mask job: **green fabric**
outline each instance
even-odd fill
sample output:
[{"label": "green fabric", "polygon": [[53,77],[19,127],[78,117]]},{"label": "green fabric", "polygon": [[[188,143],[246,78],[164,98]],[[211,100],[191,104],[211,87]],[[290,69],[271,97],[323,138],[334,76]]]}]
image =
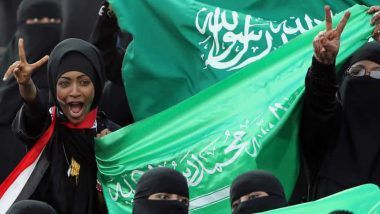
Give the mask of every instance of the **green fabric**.
[{"label": "green fabric", "polygon": [[333,211],[340,210],[350,211],[355,214],[376,214],[380,213],[380,191],[378,186],[373,184],[367,184],[365,185],[359,186],[330,196],[316,201],[298,205],[289,207],[266,212],[263,213],[270,214],[280,214],[284,213],[288,214],[294,214],[299,213],[306,214],[310,213],[311,214],[315,213],[322,214],[328,214]]},{"label": "green fabric", "polygon": [[[173,167],[184,174],[190,186],[191,213],[230,213],[228,196],[230,183],[238,174],[254,169],[263,169],[271,171],[279,178],[285,189],[288,198],[292,192],[298,173],[298,161],[297,140],[300,111],[300,102],[304,89],[304,78],[311,61],[313,52],[312,41],[316,34],[325,28],[322,24],[296,38],[267,56],[181,103],[165,111],[121,129],[97,140],[95,148],[99,171],[99,178],[103,186],[106,200],[110,213],[129,213],[136,183],[141,174],[150,168],[161,166]],[[369,23],[371,17],[364,12],[369,8],[362,6],[351,7],[352,14],[342,37],[342,44],[336,63],[340,64],[359,47],[366,42],[373,28]],[[335,24],[341,19],[342,13],[333,18]],[[145,66],[151,66],[155,63],[147,61]]]},{"label": "green fabric", "polygon": [[324,20],[324,13],[323,6],[327,4],[331,5],[332,11],[337,13],[357,3],[368,5],[378,4],[378,0],[355,1],[351,0],[319,0],[315,1],[293,0],[239,0],[238,4],[236,0],[109,0],[118,18],[120,27],[133,35],[134,39],[128,48],[124,62],[123,71],[124,84],[133,115],[136,121],[143,119],[168,108],[188,98],[234,73],[252,62],[262,58],[288,41],[316,25],[320,20]]}]

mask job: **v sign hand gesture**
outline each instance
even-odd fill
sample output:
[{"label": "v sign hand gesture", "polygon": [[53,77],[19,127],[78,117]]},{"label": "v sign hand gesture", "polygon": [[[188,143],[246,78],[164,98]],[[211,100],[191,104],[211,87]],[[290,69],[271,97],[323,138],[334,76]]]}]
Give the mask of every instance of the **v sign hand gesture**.
[{"label": "v sign hand gesture", "polygon": [[380,6],[371,6],[367,12],[369,14],[373,14],[373,16],[371,20],[371,24],[374,25],[375,25],[374,32],[373,30],[372,36],[376,41],[380,42]]},{"label": "v sign hand gesture", "polygon": [[3,80],[7,80],[12,74],[14,75],[19,85],[24,85],[29,83],[30,82],[32,73],[47,62],[49,58],[48,56],[44,56],[43,58],[36,62],[32,64],[28,63],[26,58],[23,39],[19,39],[18,45],[19,51],[19,61],[17,61],[10,66],[5,74],[3,78]]},{"label": "v sign hand gesture", "polygon": [[49,57],[45,56],[38,61],[32,64],[28,63],[26,58],[23,39],[19,39],[18,45],[19,51],[19,61],[17,61],[10,66],[3,77],[3,81],[5,81],[13,74],[15,78],[19,85],[20,94],[23,99],[28,102],[33,102],[35,99],[37,94],[37,90],[31,78],[34,71],[43,65],[48,61]]},{"label": "v sign hand gesture", "polygon": [[333,64],[337,55],[339,51],[340,43],[340,38],[343,31],[350,16],[350,12],[346,12],[344,16],[339,23],[335,30],[332,27],[332,22],[331,11],[329,6],[325,6],[324,11],[325,9],[326,25],[326,31],[321,32],[315,37],[313,42],[314,50],[314,55],[317,60],[322,63],[327,64]]}]

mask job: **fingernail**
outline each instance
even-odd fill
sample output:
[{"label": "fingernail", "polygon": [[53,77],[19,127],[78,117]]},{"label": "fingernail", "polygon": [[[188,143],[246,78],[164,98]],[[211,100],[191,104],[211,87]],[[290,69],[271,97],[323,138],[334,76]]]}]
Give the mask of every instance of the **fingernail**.
[{"label": "fingernail", "polygon": [[7,79],[7,77],[3,77],[3,81],[6,81]]}]

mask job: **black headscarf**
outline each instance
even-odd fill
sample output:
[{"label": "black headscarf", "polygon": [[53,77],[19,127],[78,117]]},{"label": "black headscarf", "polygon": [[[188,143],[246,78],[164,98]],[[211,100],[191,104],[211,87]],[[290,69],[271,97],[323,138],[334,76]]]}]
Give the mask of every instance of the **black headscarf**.
[{"label": "black headscarf", "polygon": [[[45,201],[54,207],[58,213],[97,213],[101,211],[96,209],[99,204],[97,199],[96,182],[96,175],[97,169],[94,148],[94,137],[99,129],[99,125],[95,128],[84,128],[76,129],[66,125],[67,119],[61,110],[56,110],[59,121],[55,124],[54,132],[46,148],[46,155],[49,161],[50,165],[44,174],[42,179],[39,183],[31,198]],[[80,39],[71,38],[60,42],[51,52],[47,67],[47,72],[50,96],[57,109],[60,108],[56,95],[56,87],[59,77],[66,72],[74,70],[81,72],[89,76],[94,86],[95,94],[91,108],[95,109],[101,95],[103,84],[103,71],[104,73],[103,61],[97,49],[91,44]],[[80,172],[79,177],[71,176],[69,178],[67,173],[70,165],[70,160],[75,160],[80,166]],[[99,114],[97,118],[98,125],[102,124]]]},{"label": "black headscarf", "polygon": [[260,191],[266,192],[268,196],[253,199],[240,203],[233,211],[234,214],[248,214],[270,210],[280,208],[286,206],[287,204],[283,188],[281,184],[277,178],[270,173],[265,171],[257,170],[242,174],[235,179],[231,186],[230,193],[231,207],[233,202],[243,196],[253,192]]},{"label": "black headscarf", "polygon": [[22,200],[14,203],[6,213],[7,214],[25,214],[30,213],[49,214],[56,214],[56,211],[50,205],[46,203],[41,201],[31,200]]},{"label": "black headscarf", "polygon": [[188,213],[188,206],[178,201],[158,200],[148,200],[149,196],[156,193],[164,193],[177,194],[177,195],[189,198],[189,194],[187,182],[185,177],[180,173],[172,169],[163,167],[159,167],[151,170],[145,173],[140,179],[137,184],[136,189],[134,200],[133,210],[133,214],[181,214]]},{"label": "black headscarf", "polygon": [[[339,95],[342,106],[342,119],[341,128],[338,141],[328,160],[333,164],[328,164],[329,175],[335,175],[334,180],[343,185],[349,187],[371,182],[380,185],[380,90],[380,79],[373,79],[368,76],[354,77],[347,75],[344,78],[339,90]],[[353,55],[349,62],[349,67],[362,60],[368,60],[380,64],[380,43],[376,42],[371,42],[366,44]]]},{"label": "black headscarf", "polygon": [[36,18],[40,19],[45,17],[57,19],[62,19],[62,14],[59,3],[57,0],[23,0],[20,4],[17,11],[17,24],[20,26],[24,25],[27,19]]},{"label": "black headscarf", "polygon": [[[18,50],[18,39],[23,37],[24,41],[26,57],[29,63],[33,63],[40,59],[45,55],[48,55],[54,47],[60,40],[61,28],[61,24],[27,24],[24,22],[28,19],[47,17],[49,18],[62,19],[60,5],[57,1],[51,0],[23,0],[18,8],[17,15],[17,30],[4,55],[0,62],[0,76],[3,76],[11,64],[19,59]],[[12,77],[5,81],[0,81],[0,125],[9,125],[12,121],[22,104],[22,100],[20,96],[17,81]],[[48,89],[46,74],[46,66],[43,66],[33,73],[32,78],[37,87],[43,91]]]},{"label": "black headscarf", "polygon": [[94,86],[95,90],[95,94],[91,109],[93,109],[97,106],[102,93],[102,91],[104,84],[104,63],[102,58],[97,48],[91,44],[83,40],[74,38],[70,38],[65,40],[61,42],[55,47],[50,56],[48,64],[48,81],[50,88],[50,94],[53,102],[57,107],[58,110],[60,108],[56,96],[56,85],[58,80],[61,75],[68,71],[79,71],[89,76]]},{"label": "black headscarf", "polygon": [[[61,10],[60,5],[56,1],[50,0],[23,0],[19,6],[17,13],[18,36],[24,39],[25,45],[25,50],[27,58],[30,62],[34,62],[40,58],[44,55],[49,53],[59,41],[61,34],[61,24],[26,24],[26,19],[36,18],[40,19],[41,18],[47,17],[51,19],[62,19]],[[48,48],[49,52],[45,53]]]}]

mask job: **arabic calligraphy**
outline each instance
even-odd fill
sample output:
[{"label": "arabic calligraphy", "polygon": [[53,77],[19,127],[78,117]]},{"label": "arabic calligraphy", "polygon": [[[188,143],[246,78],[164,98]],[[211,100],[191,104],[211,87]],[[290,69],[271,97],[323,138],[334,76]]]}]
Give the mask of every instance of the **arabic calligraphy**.
[{"label": "arabic calligraphy", "polygon": [[212,11],[204,7],[198,11],[195,18],[195,26],[199,33],[207,38],[198,43],[202,52],[201,57],[204,62],[204,69],[211,67],[218,70],[223,70],[232,71],[240,69],[255,61],[259,60],[271,52],[289,41],[289,39],[305,32],[321,22],[316,19],[312,19],[306,13],[302,20],[298,17],[291,17],[280,22],[276,21],[270,21],[248,15],[243,16],[235,11],[225,10],[221,10],[218,6]]},{"label": "arabic calligraphy", "polygon": [[[138,180],[145,171],[157,167],[164,166],[174,168],[181,172],[187,179],[189,187],[195,187],[201,184],[205,177],[223,172],[228,167],[240,159],[245,155],[249,158],[255,159],[259,154],[262,148],[262,144],[273,130],[288,110],[293,101],[288,98],[283,98],[279,102],[275,102],[270,105],[267,110],[256,116],[250,119],[245,119],[240,123],[238,127],[226,129],[217,136],[203,142],[203,147],[196,150],[189,150],[180,155],[175,156],[172,160],[166,160],[156,165],[148,164],[141,169],[136,169],[132,171],[127,171],[120,177],[116,176],[110,178],[105,182],[108,193],[113,201],[122,201],[123,203],[132,204],[133,196],[135,192],[135,187]],[[271,118],[269,120],[263,118]]]}]

